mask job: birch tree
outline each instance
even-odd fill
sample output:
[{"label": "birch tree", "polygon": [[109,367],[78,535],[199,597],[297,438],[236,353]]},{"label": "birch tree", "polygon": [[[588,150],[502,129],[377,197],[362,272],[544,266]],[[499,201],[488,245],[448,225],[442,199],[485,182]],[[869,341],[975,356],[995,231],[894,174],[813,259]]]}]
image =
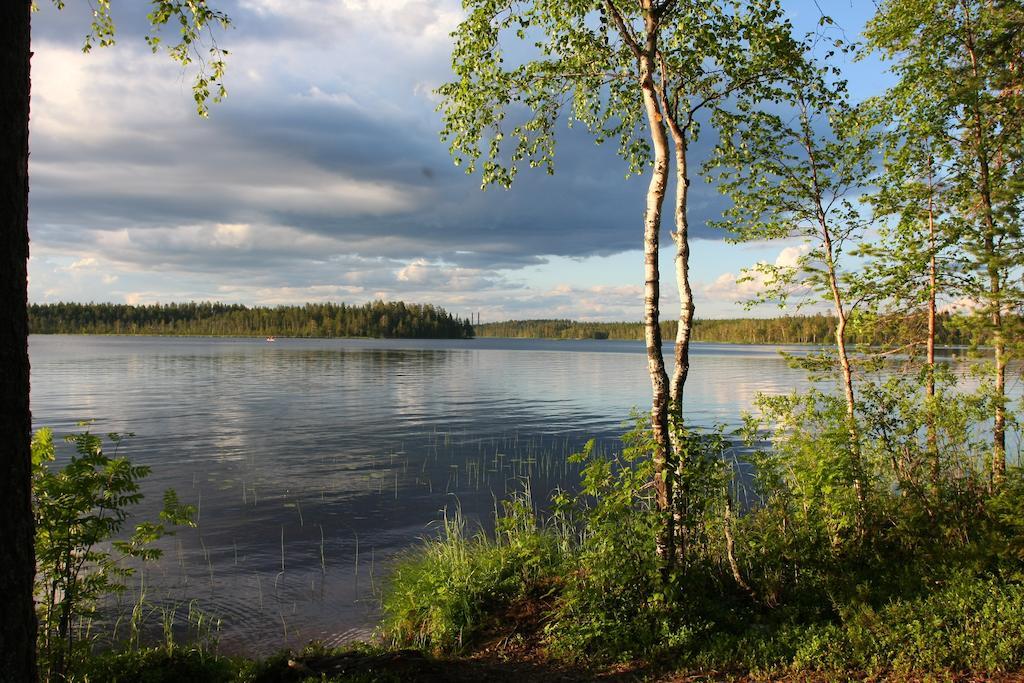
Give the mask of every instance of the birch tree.
[{"label": "birch tree", "polygon": [[[879,226],[879,238],[864,245],[860,253],[869,259],[862,276],[863,287],[873,292],[875,309],[886,323],[881,328],[891,329],[890,321],[896,320],[903,333],[888,345],[913,357],[924,346],[923,375],[927,427],[926,432],[928,465],[932,487],[938,486],[940,463],[934,417],[936,406],[936,353],[939,299],[950,300],[950,291],[956,291],[959,281],[955,246],[957,238],[948,203],[948,177],[952,171],[945,160],[950,158],[949,140],[944,136],[941,112],[930,94],[909,83],[907,88],[900,84],[869,103],[885,130],[882,174],[876,180],[877,189],[869,199],[877,218],[890,221]],[[920,337],[917,324],[923,311],[925,322],[924,338]],[[917,470],[917,463],[905,463],[908,472]]]},{"label": "birch tree", "polygon": [[[553,174],[558,122],[583,123],[598,143],[614,140],[630,174],[650,173],[643,214],[644,290],[644,333],[652,391],[651,420],[656,505],[666,519],[656,542],[664,568],[672,567],[676,553],[673,515],[673,421],[670,415],[680,418],[693,310],[688,270],[689,242],[686,208],[689,179],[687,148],[697,131],[697,115],[703,108],[716,106],[737,89],[753,85],[752,73],[770,58],[750,66],[746,50],[769,42],[772,55],[787,35],[775,0],[744,2],[625,0],[467,0],[468,16],[456,31],[452,62],[455,80],[441,87],[444,130],[455,162],[481,175],[482,187],[494,184],[510,187],[521,166],[540,167]],[[676,161],[676,268],[681,305],[675,372],[670,383],[662,351],[659,256],[662,218],[673,153]]]},{"label": "birch tree", "polygon": [[674,502],[675,528],[680,559],[685,558],[688,526],[688,493],[685,489],[687,458],[683,436],[685,432],[684,391],[690,365],[689,354],[695,310],[689,272],[690,243],[689,194],[692,173],[691,150],[706,126],[728,111],[736,96],[752,102],[774,95],[774,84],[798,62],[790,27],[776,2],[769,0],[745,4],[716,2],[690,3],[688,12],[679,17],[679,29],[671,32],[659,54],[658,91],[661,108],[672,144],[675,191],[673,207],[674,229],[671,234],[675,248],[674,263],[679,304],[674,351],[674,367],[670,382],[669,418],[676,482],[680,488]]}]

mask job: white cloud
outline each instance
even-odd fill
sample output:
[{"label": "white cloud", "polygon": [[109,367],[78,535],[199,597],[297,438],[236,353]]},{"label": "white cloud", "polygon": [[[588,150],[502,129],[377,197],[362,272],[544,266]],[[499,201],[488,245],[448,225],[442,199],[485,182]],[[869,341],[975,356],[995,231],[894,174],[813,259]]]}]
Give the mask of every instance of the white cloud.
[{"label": "white cloud", "polygon": [[[188,83],[183,83],[180,70],[167,60],[155,57],[146,50],[130,45],[119,45],[117,54],[111,50],[95,50],[88,54],[67,45],[44,40],[33,43],[31,132],[34,138],[45,138],[51,141],[64,141],[87,147],[98,147],[114,144],[135,144],[158,141],[175,126],[184,124],[193,113]],[[170,106],[153,106],[157,103]]]},{"label": "white cloud", "polygon": [[294,25],[311,34],[329,33],[336,36],[359,34],[385,40],[401,51],[429,49],[441,45],[447,46],[448,37],[464,15],[456,0],[343,0],[325,3],[320,0],[241,0],[240,7],[259,16]]},{"label": "white cloud", "polygon": [[96,268],[99,264],[98,260],[93,257],[85,257],[74,262],[68,266],[68,270],[72,270],[92,269]]},{"label": "white cloud", "polygon": [[800,265],[800,261],[810,250],[810,246],[805,243],[799,245],[786,247],[781,251],[775,261],[775,265],[779,267],[794,268]]},{"label": "white cloud", "polygon": [[425,259],[418,257],[394,273],[398,282],[416,286],[420,288],[453,292],[480,291],[508,284],[493,274],[489,275],[480,269],[449,266],[441,263],[432,263]]},{"label": "white cloud", "polygon": [[[723,303],[737,303],[749,301],[762,293],[766,286],[768,277],[765,273],[754,269],[759,265],[766,264],[766,261],[759,261],[740,275],[730,272],[723,273],[709,283],[699,287],[700,293],[708,302]],[[800,267],[802,258],[810,252],[810,245],[803,244],[784,247],[773,262],[776,267],[789,269]]]}]

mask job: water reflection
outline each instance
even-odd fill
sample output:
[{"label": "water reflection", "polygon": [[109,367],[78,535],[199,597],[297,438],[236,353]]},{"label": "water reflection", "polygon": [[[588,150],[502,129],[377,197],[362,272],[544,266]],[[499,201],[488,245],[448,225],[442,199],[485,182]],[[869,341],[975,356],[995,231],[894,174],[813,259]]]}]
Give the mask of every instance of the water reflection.
[{"label": "water reflection", "polygon": [[[649,383],[642,343],[605,341],[472,340],[468,341],[280,340],[271,346],[261,340],[51,336],[31,338],[34,421],[67,433],[79,419],[97,419],[96,431],[136,432],[126,451],[135,462],[151,465],[144,516],[155,516],[161,491],[170,486],[199,508],[199,527],[167,542],[165,560],[146,574],[147,592],[171,600],[197,599],[201,607],[224,619],[221,641],[229,650],[264,651],[317,638],[330,643],[365,634],[374,622],[380,585],[390,558],[427,532],[443,506],[460,504],[467,516],[487,522],[496,500],[528,479],[538,496],[575,477],[566,457],[594,435],[604,448],[613,448],[631,409],[649,405]],[[789,368],[774,347],[695,344],[685,400],[692,422],[736,424],[741,411],[751,410],[757,392],[779,393],[807,386],[802,372]]]}]

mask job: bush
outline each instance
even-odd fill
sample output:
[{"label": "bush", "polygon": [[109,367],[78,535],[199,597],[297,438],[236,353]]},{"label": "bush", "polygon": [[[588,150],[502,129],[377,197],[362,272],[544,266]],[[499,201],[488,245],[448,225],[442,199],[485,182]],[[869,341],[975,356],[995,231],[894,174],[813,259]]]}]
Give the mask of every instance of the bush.
[{"label": "bush", "polygon": [[[877,610],[865,605],[853,607],[843,616],[841,625],[833,629],[812,648],[798,652],[796,664],[820,662],[819,668],[853,668],[877,674],[889,673],[906,674],[914,672],[971,671],[977,674],[991,674],[1020,669],[1024,662],[1024,585],[989,578],[960,580],[918,599],[910,600],[898,599]],[[843,653],[843,661],[835,661],[835,653]]]},{"label": "bush", "polygon": [[160,647],[99,654],[93,655],[83,660],[72,675],[71,680],[86,681],[101,681],[105,683],[179,683],[185,681],[189,683],[229,683],[237,680],[239,668],[238,661],[211,654],[199,648],[183,647]]},{"label": "bush", "polygon": [[[127,458],[117,456],[118,447],[131,435],[109,434],[108,439],[113,445],[113,457],[104,453],[102,439],[86,430],[65,438],[74,445],[75,453],[63,468],[55,468],[56,451],[51,431],[44,428],[36,432],[32,441],[32,477],[36,533],[35,548],[37,567],[35,590],[39,617],[39,655],[42,680],[63,680],[70,661],[89,653],[88,624],[102,598],[125,590],[125,581],[134,571],[125,561],[131,559],[143,561],[160,558],[161,551],[151,545],[162,537],[173,533],[173,526],[192,525],[193,507],[181,503],[172,489],[165,493],[160,523],[144,522],[137,524],[127,539],[115,540],[128,522],[131,507],[142,500],[138,482],[149,473],[149,468],[130,464]],[[137,635],[139,623],[133,619],[133,631]]]}]

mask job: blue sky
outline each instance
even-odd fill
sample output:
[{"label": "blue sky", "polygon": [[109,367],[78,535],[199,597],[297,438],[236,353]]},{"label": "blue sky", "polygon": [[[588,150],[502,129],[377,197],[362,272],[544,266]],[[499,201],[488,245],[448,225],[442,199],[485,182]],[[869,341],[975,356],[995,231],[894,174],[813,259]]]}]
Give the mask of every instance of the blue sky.
[{"label": "blue sky", "polygon": [[[512,190],[479,191],[479,181],[453,166],[441,141],[434,89],[448,78],[450,33],[462,16],[459,0],[231,0],[217,4],[230,12],[236,27],[219,38],[230,51],[227,100],[202,121],[193,114],[189,77],[163,57],[151,55],[142,40],[146,2],[114,3],[120,42],[115,47],[82,54],[79,49],[88,21],[87,2],[74,2],[61,13],[45,2],[33,19],[33,90],[31,135],[30,300],[141,302],[198,300],[269,304],[332,300],[356,303],[377,298],[436,303],[459,315],[480,312],[484,320],[542,317],[612,320],[639,319],[642,309],[641,215],[646,178],[623,180],[625,168],[612,149],[596,147],[583,130],[566,130],[560,139],[556,175],[523,171]],[[750,292],[734,278],[759,260],[785,262],[799,252],[797,243],[729,245],[703,225],[723,204],[712,187],[694,189],[691,218],[696,235],[691,262],[699,317],[743,315],[737,301]],[[824,10],[854,39],[873,10],[871,0],[783,0],[798,31],[812,30]],[[854,96],[877,94],[889,80],[880,64],[869,60],[846,64]],[[664,263],[665,307],[675,303],[669,248]]]}]

